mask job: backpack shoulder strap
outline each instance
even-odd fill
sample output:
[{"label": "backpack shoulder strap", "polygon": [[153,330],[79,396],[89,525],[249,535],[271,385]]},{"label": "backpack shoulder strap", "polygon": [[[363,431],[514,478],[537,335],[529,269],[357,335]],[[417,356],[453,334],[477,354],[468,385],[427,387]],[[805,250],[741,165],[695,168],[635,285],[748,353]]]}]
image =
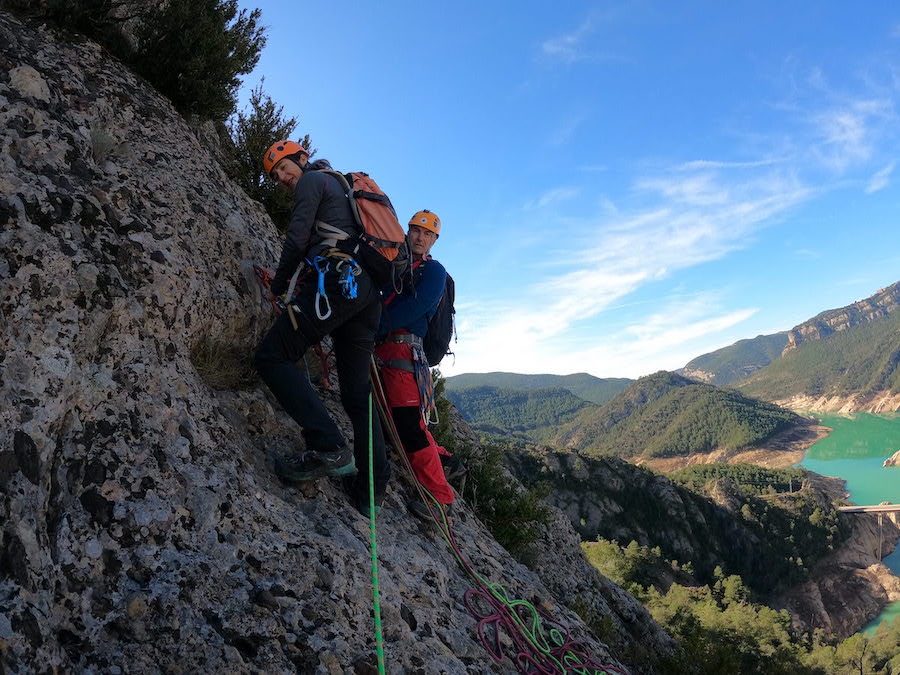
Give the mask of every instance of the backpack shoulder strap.
[{"label": "backpack shoulder strap", "polygon": [[[358,208],[352,186],[353,174],[344,174],[336,170],[324,169],[320,169],[319,172],[335,177],[349,201],[354,220],[361,230],[365,231]],[[337,227],[321,221],[316,221],[315,226],[321,235],[330,240],[340,241],[348,239],[350,235]]]}]

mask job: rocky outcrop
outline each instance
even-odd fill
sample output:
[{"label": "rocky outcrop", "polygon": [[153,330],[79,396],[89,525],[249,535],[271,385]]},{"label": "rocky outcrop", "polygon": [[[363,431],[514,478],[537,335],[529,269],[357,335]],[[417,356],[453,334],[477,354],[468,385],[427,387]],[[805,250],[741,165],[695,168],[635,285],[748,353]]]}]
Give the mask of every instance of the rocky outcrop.
[{"label": "rocky outcrop", "polygon": [[[238,189],[171,106],[91,42],[59,45],[51,32],[0,14],[0,233],[0,671],[14,673],[42,670],[65,672],[373,672],[367,523],[349,506],[339,485],[322,480],[301,490],[282,487],[271,471],[270,454],[298,448],[297,428],[259,386],[240,391],[217,391],[204,384],[191,360],[192,348],[209,336],[258,333],[270,318],[253,303],[240,273],[240,260],[274,261],[279,248],[278,234],[264,212]],[[380,577],[388,670],[392,672],[510,672],[512,662],[494,663],[476,637],[476,622],[461,602],[471,583],[442,539],[407,516],[403,483],[395,479],[379,523]],[[561,627],[603,661],[616,658],[533,571],[514,561],[462,504],[456,512],[456,536],[476,569],[517,597],[539,598]],[[624,592],[606,589],[602,611],[623,641],[665,636]],[[575,576],[584,567],[574,557],[557,572]],[[337,417],[341,415],[334,395],[327,402]]]},{"label": "rocky outcrop", "polygon": [[810,579],[789,591],[775,601],[774,606],[787,609],[791,614],[794,626],[802,632],[821,629],[840,638],[845,638],[860,630],[880,613],[889,602],[900,600],[900,579],[880,561],[893,550],[900,539],[900,531],[894,518],[879,514],[854,514],[851,538],[835,553],[819,562],[811,572]]},{"label": "rocky outcrop", "polygon": [[882,463],[884,467],[889,467],[900,466],[900,449]]},{"label": "rocky outcrop", "polygon": [[858,393],[846,395],[827,395],[823,396],[797,395],[782,400],[774,401],[777,405],[799,412],[824,413],[837,413],[846,414],[862,412],[867,412],[877,414],[890,413],[900,411],[900,393],[894,393],[885,390],[869,394]]},{"label": "rocky outcrop", "polygon": [[897,310],[900,305],[900,281],[880,290],[868,298],[856,302],[845,307],[826,311],[795,327],[789,331],[786,345],[783,352],[785,354],[797,348],[802,343],[814,340],[820,340],[834,333],[882,318]]},{"label": "rocky outcrop", "polygon": [[[711,579],[715,566],[721,566],[727,573],[742,575],[749,587],[766,597],[780,584],[784,584],[791,567],[771,535],[743,517],[740,510],[746,498],[740,499],[731,481],[721,481],[713,491],[714,498],[706,497],[681,486],[663,476],[611,457],[597,458],[573,451],[562,452],[539,447],[509,451],[509,460],[515,474],[531,484],[545,483],[551,486],[546,500],[561,511],[584,541],[593,541],[600,537],[617,541],[624,545],[633,540],[643,546],[659,546],[665,558],[691,563],[701,579]],[[809,486],[825,509],[830,496],[817,486]]]}]

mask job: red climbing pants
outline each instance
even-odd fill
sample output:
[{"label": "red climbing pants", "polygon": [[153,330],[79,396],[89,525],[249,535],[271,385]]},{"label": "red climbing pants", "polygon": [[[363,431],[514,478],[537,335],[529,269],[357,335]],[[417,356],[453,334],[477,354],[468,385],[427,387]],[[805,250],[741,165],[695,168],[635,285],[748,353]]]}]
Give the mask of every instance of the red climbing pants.
[{"label": "red climbing pants", "polygon": [[[416,478],[441,504],[453,504],[455,494],[446,479],[440,457],[451,454],[436,442],[428,428],[421,410],[419,389],[414,373],[401,367],[382,365],[380,371],[386,396],[398,434],[406,452]],[[375,347],[375,355],[383,362],[405,362],[412,366],[412,346],[405,343],[386,342]]]}]

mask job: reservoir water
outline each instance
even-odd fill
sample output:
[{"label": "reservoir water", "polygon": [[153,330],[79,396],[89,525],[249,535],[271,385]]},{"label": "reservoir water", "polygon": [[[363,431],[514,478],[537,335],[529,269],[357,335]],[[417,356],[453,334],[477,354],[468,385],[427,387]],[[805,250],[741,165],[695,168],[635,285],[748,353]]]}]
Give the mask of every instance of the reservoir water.
[{"label": "reservoir water", "polygon": [[[845,479],[851,502],[861,505],[871,505],[886,501],[900,504],[900,467],[883,467],[882,462],[900,448],[900,414],[876,415],[862,413],[850,416],[821,416],[821,423],[833,430],[828,436],[810,447],[800,466],[823,475],[839,477]],[[888,606],[883,613],[866,627],[866,631],[874,630],[879,623],[900,616],[900,601]],[[900,576],[900,547],[883,561]]]}]

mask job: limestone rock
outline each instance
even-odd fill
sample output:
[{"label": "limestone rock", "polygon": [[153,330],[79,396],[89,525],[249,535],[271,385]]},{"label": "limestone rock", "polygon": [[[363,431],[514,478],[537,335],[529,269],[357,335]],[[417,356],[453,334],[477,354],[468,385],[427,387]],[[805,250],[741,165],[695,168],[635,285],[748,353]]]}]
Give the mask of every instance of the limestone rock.
[{"label": "limestone rock", "polygon": [[[192,349],[205,333],[222,334],[233,319],[251,336],[265,330],[272,317],[248,294],[239,265],[243,259],[274,263],[281,239],[261,207],[244,195],[168,102],[92,43],[59,44],[51,31],[0,13],[0,184],[0,671],[14,673],[42,670],[68,672],[130,672],[368,672],[373,651],[368,523],[349,505],[339,483],[323,480],[298,490],[281,485],[272,472],[271,454],[303,445],[297,429],[260,386],[241,391],[218,391],[205,384],[191,361]],[[461,601],[472,584],[444,540],[406,514],[404,483],[393,480],[378,529],[388,668],[391,672],[512,672],[511,660],[494,663],[476,636],[476,622]],[[455,518],[457,539],[478,570],[517,597],[542,598],[561,627],[601,661],[617,660],[535,572],[512,560],[462,503]],[[617,622],[617,602],[634,603],[611,594],[603,600]],[[345,426],[333,388],[326,403]]]}]

